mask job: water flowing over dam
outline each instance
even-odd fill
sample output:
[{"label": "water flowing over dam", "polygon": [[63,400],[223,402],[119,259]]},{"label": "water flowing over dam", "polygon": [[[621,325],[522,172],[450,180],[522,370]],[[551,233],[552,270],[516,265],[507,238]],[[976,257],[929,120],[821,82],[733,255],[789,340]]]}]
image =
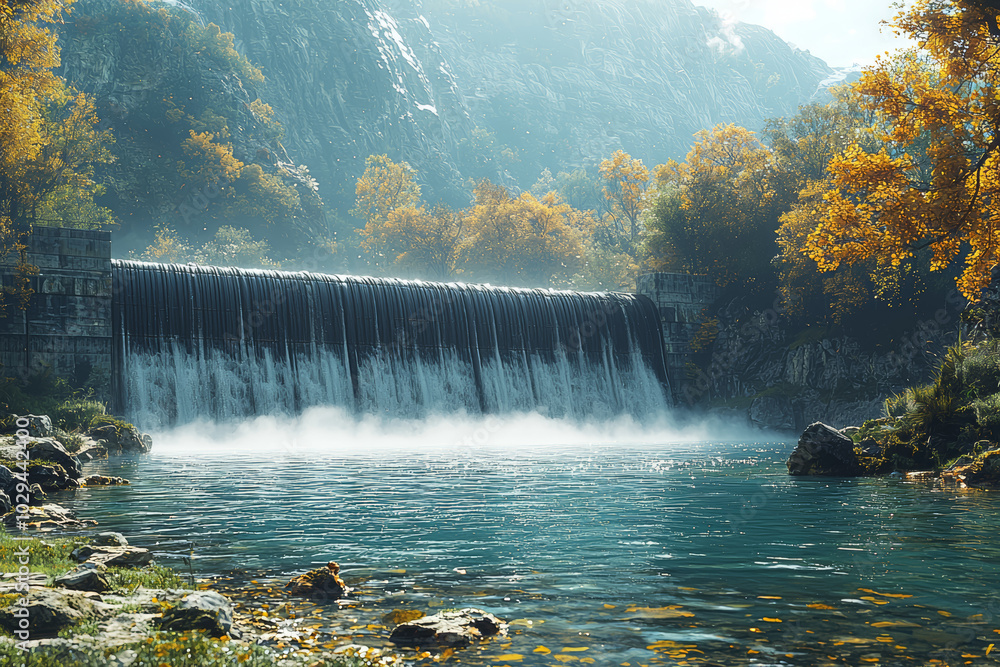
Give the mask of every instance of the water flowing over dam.
[{"label": "water flowing over dam", "polygon": [[293,414],[315,405],[340,405],[354,412],[416,418],[435,412],[485,412],[538,411],[550,416],[607,418],[624,412],[637,416],[663,413],[669,401],[660,328],[655,307],[646,297],[624,294],[525,289],[187,265],[169,265],[113,260],[113,391],[117,405],[130,417],[148,425],[169,425],[204,418],[223,420],[263,414]]}]

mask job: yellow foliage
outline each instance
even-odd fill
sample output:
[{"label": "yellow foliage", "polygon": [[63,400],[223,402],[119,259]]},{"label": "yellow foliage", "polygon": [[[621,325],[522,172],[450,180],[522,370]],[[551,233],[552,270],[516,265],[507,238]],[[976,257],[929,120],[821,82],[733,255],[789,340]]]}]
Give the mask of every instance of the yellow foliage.
[{"label": "yellow foliage", "polygon": [[463,217],[444,205],[439,205],[429,212],[423,207],[417,208],[410,206],[395,209],[389,213],[387,221],[380,229],[385,246],[401,250],[394,261],[401,266],[416,267],[425,270],[427,277],[434,279],[444,279],[452,275],[455,269],[456,253],[463,236]]},{"label": "yellow foliage", "polygon": [[730,124],[697,133],[695,143],[683,163],[669,162],[656,168],[656,185],[650,198],[648,247],[651,266],[713,276],[720,286],[737,284],[749,287],[772,275],[769,259],[774,255],[774,230],[788,194],[780,173],[775,171],[772,153],[761,145],[752,131]]},{"label": "yellow foliage", "polygon": [[582,223],[569,205],[560,201],[555,193],[549,193],[539,200],[529,193],[514,197],[504,188],[483,179],[474,191],[475,200],[473,206],[465,212],[466,239],[461,244],[460,255],[469,271],[485,278],[494,278],[510,284],[550,285],[554,278],[571,273],[583,256],[580,232],[574,225]]},{"label": "yellow foliage", "polygon": [[365,226],[361,231],[363,247],[373,253],[376,258],[376,263],[382,264],[386,255],[394,256],[391,248],[384,247],[387,237],[384,228],[392,211],[403,208],[416,207],[420,199],[420,187],[415,181],[416,171],[406,162],[396,163],[383,154],[369,156],[366,160],[366,168],[362,176],[358,179],[355,190],[356,204],[351,213],[364,220]]},{"label": "yellow foliage", "polygon": [[918,0],[898,15],[894,26],[920,43],[921,49],[878,60],[855,85],[855,104],[873,115],[876,136],[885,146],[879,152],[867,152],[857,145],[848,146],[829,166],[830,179],[819,214],[819,222],[808,238],[806,250],[824,271],[872,259],[898,268],[920,248],[931,249],[931,270],[940,270],[957,259],[965,247],[964,272],[958,281],[959,290],[968,298],[976,301],[999,261],[1000,213],[994,203],[1000,194],[1000,141],[996,129],[1000,120],[1000,56],[989,34],[989,24],[996,25],[995,10],[988,14],[967,1]]},{"label": "yellow foliage", "polygon": [[618,150],[608,159],[602,161],[599,167],[599,173],[604,182],[603,193],[608,209],[606,217],[613,225],[620,247],[633,258],[637,257],[640,239],[642,233],[641,216],[644,206],[644,195],[650,179],[649,172],[640,159],[633,158],[622,150]]}]

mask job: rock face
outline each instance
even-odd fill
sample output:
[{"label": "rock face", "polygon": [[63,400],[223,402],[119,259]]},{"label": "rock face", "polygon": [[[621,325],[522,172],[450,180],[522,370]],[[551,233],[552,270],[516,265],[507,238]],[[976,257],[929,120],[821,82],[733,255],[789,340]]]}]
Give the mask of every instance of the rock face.
[{"label": "rock face", "polygon": [[820,422],[816,422],[807,427],[786,463],[790,475],[854,476],[860,473],[860,466],[854,450],[853,441],[842,434],[837,430]]},{"label": "rock face", "polygon": [[[794,113],[831,71],[821,60],[795,49],[759,26],[725,24],[717,14],[685,0],[581,0],[570,4],[521,0],[499,3],[425,3],[421,0],[316,0],[279,4],[258,0],[192,0],[166,8],[234,33],[236,48],[262,69],[267,79],[256,93],[273,108],[286,131],[282,140],[295,162],[308,164],[326,202],[345,209],[353,202],[353,188],[342,188],[362,174],[367,155],[387,153],[418,168],[428,196],[465,205],[464,179],[488,177],[498,182],[530,184],[544,167],[569,170],[622,148],[652,165],[687,153],[693,132],[730,121],[758,131],[766,118]],[[90,34],[68,25],[60,39],[64,75],[80,88],[95,93],[102,108],[124,120],[160,92],[155,88],[174,75],[155,60],[131,61],[129,36]],[[75,5],[74,14],[97,22],[112,9],[110,0],[82,0]],[[234,156],[248,163],[261,149],[233,126]],[[217,76],[206,85],[231,89],[235,103],[250,104],[253,93]],[[117,134],[134,136],[125,123]],[[146,144],[135,139],[133,148],[143,152]]]},{"label": "rock face", "polygon": [[292,595],[317,599],[336,600],[347,594],[350,590],[339,576],[340,567],[336,562],[330,561],[326,567],[313,570],[290,580],[286,586]]},{"label": "rock face", "polygon": [[507,624],[494,616],[480,609],[468,608],[460,610],[443,612],[398,625],[391,633],[390,640],[400,646],[414,647],[455,646],[466,646],[485,638],[497,635],[505,635],[507,631]]},{"label": "rock face", "polygon": [[233,622],[233,609],[229,600],[217,592],[211,591],[198,591],[187,596],[176,606],[166,611],[159,623],[161,629],[180,632],[192,630],[204,630],[216,638],[230,633]]}]

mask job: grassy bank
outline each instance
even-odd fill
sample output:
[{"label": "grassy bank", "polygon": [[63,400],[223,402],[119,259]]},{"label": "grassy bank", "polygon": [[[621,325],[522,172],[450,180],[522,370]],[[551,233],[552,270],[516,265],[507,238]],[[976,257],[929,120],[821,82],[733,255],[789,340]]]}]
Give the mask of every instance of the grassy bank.
[{"label": "grassy bank", "polygon": [[949,348],[932,382],[911,388],[886,400],[884,417],[866,422],[852,437],[858,445],[862,465],[868,474],[883,474],[895,471],[943,469],[963,456],[976,457],[997,448],[1000,441],[1000,338],[973,342],[962,342]]}]

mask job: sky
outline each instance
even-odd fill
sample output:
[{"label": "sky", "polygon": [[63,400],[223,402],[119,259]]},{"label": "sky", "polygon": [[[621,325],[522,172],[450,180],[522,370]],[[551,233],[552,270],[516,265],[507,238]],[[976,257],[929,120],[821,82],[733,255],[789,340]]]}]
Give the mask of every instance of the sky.
[{"label": "sky", "polygon": [[725,17],[766,27],[788,42],[821,58],[833,67],[846,67],[854,64],[871,65],[876,55],[908,46],[905,41],[894,37],[891,28],[880,26],[880,21],[891,19],[898,11],[891,6],[891,0],[693,0],[694,4],[714,8]]}]

